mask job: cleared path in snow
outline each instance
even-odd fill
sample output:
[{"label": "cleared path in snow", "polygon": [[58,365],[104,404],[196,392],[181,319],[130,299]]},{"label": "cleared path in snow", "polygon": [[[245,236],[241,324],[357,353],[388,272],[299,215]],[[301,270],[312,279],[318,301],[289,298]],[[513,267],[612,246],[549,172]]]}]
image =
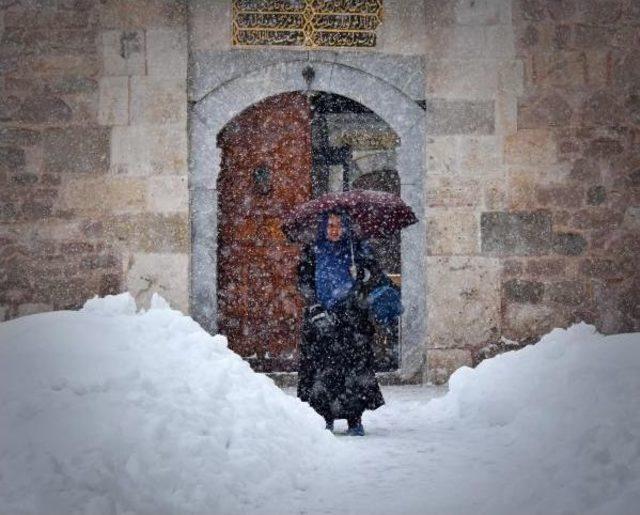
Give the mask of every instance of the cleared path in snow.
[{"label": "cleared path in snow", "polygon": [[[444,395],[447,390],[441,387],[393,386],[382,388],[387,404],[376,411],[365,413],[364,423],[367,434],[365,438],[342,436],[347,424],[341,420],[335,425],[341,452],[329,465],[307,477],[304,491],[296,490],[287,495],[266,501],[259,511],[265,513],[328,514],[444,514],[615,513],[633,513],[633,498],[620,501],[616,498],[618,485],[625,482],[625,471],[619,467],[611,468],[611,488],[602,489],[603,475],[607,474],[606,462],[601,470],[575,470],[575,481],[557,481],[564,476],[553,464],[563,457],[563,451],[553,446],[546,450],[544,443],[533,445],[509,427],[489,427],[479,424],[462,424],[445,417],[439,419],[425,408],[430,400]],[[608,493],[612,495],[611,504],[607,500]]]},{"label": "cleared path in snow", "polygon": [[[330,470],[320,470],[307,479],[307,490],[295,492],[291,499],[277,499],[277,507],[292,513],[360,514],[429,513],[467,513],[483,509],[489,483],[495,483],[494,475],[501,466],[493,456],[495,447],[488,442],[486,434],[465,432],[462,441],[460,428],[441,423],[427,424],[421,411],[429,401],[446,393],[446,387],[398,386],[386,386],[383,391],[387,404],[376,411],[365,413],[364,423],[367,434],[364,438],[343,436],[347,421],[337,421],[335,433],[341,444],[340,454],[331,465]],[[271,513],[276,507],[269,502],[264,508],[264,513]]]}]

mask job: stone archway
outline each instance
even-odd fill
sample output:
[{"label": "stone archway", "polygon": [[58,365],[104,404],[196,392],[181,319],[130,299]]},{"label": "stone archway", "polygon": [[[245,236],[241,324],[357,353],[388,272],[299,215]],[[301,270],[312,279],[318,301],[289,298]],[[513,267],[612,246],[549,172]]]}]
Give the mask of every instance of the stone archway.
[{"label": "stone archway", "polygon": [[420,372],[424,363],[424,345],[426,338],[426,272],[425,268],[426,242],[424,190],[425,160],[425,113],[417,104],[398,89],[377,77],[350,66],[333,62],[300,60],[280,63],[268,66],[230,81],[211,91],[192,105],[189,118],[190,130],[190,205],[192,242],[190,303],[192,316],[211,333],[217,330],[216,318],[217,184],[220,167],[220,152],[216,145],[217,135],[228,122],[248,107],[266,98],[287,92],[307,90],[307,85],[301,71],[310,64],[316,73],[311,88],[350,98],[366,106],[388,123],[400,137],[400,145],[397,149],[397,164],[402,197],[415,211],[420,221],[402,234],[402,275],[408,279],[403,289],[403,302],[406,308],[402,321],[399,376],[404,379],[410,379]]}]

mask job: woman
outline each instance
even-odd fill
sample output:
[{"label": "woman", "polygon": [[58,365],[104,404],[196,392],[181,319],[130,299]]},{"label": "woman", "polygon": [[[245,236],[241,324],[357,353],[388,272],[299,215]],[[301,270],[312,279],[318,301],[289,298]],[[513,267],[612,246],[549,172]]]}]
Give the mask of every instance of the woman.
[{"label": "woman", "polygon": [[330,213],[325,215],[319,224],[316,243],[303,249],[299,267],[299,288],[307,302],[302,331],[299,372],[298,397],[307,402],[325,419],[327,429],[333,430],[334,419],[347,418],[349,435],[364,436],[361,416],[365,409],[374,410],[385,403],[374,373],[374,359],[372,346],[374,329],[364,300],[369,289],[385,277],[369,247],[351,237],[348,217],[344,214]]}]

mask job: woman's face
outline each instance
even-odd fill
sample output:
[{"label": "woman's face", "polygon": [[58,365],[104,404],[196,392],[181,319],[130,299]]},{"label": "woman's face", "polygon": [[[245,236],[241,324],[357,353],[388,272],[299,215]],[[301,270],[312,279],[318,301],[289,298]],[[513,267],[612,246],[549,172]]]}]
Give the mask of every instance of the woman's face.
[{"label": "woman's face", "polygon": [[331,214],[328,219],[327,228],[327,239],[330,241],[335,242],[339,241],[342,235],[342,226],[341,219],[338,215]]}]

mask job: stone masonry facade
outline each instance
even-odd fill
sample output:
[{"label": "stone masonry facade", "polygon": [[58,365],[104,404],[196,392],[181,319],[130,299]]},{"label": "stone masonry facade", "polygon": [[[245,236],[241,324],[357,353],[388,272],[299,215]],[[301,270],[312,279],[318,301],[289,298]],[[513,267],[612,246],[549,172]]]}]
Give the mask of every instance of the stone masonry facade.
[{"label": "stone masonry facade", "polygon": [[[548,330],[584,319],[607,333],[640,331],[640,53],[640,3],[636,0],[385,0],[377,47],[361,52],[423,57],[425,62],[424,100],[426,127],[425,211],[427,332],[424,336],[424,380],[440,384],[459,366],[472,364],[511,345],[531,343]],[[232,57],[230,1],[108,0],[0,0],[0,321],[35,312],[76,308],[91,296],[130,290],[143,305],[156,290],[180,310],[189,311],[189,261],[191,249],[189,203],[188,69],[189,54],[205,51],[228,52]]]},{"label": "stone masonry facade", "polygon": [[36,1],[1,1],[0,20],[0,317],[9,318],[41,311],[77,308],[89,297],[131,289],[142,302],[155,290],[167,296],[176,307],[187,310],[188,253],[189,249],[188,222],[186,103],[187,44],[186,39],[186,6],[180,2],[136,1]]}]

